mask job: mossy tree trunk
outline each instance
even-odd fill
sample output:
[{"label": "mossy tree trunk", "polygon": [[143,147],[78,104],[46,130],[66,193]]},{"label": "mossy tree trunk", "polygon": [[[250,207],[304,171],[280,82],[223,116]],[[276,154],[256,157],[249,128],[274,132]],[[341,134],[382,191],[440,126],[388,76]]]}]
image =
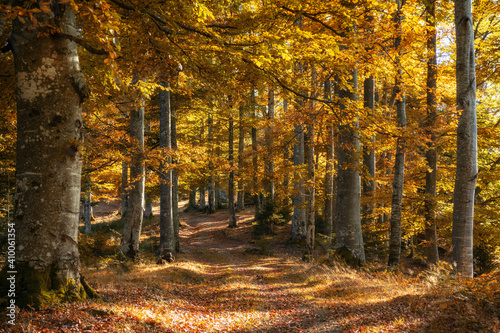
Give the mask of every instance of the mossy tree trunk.
[{"label": "mossy tree trunk", "polygon": [[14,221],[16,233],[16,259],[14,267],[8,267],[7,271],[16,271],[16,305],[22,307],[30,306],[39,307],[51,299],[83,299],[86,294],[80,282],[80,267],[78,247],[78,232],[81,180],[81,153],[83,137],[82,103],[88,94],[88,87],[80,68],[76,44],[68,39],[37,33],[37,28],[48,25],[58,28],[63,34],[76,35],[75,13],[70,7],[60,3],[55,15],[42,13],[35,14],[38,22],[37,27],[33,27],[30,19],[23,23],[18,20],[13,21],[11,41],[13,49],[16,78],[17,116],[16,184]]}]

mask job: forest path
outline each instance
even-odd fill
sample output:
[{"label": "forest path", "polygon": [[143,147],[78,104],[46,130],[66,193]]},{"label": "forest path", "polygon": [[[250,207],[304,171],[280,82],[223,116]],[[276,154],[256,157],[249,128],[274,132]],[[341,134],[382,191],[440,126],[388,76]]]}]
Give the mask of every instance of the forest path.
[{"label": "forest path", "polygon": [[[207,283],[217,285],[215,293],[197,295],[202,304],[215,303],[225,311],[241,310],[233,313],[235,321],[245,323],[244,327],[240,327],[235,331],[252,332],[341,332],[336,322],[328,319],[327,311],[311,298],[307,299],[303,297],[303,280],[308,276],[304,263],[297,258],[297,251],[286,244],[290,230],[289,226],[278,228],[276,237],[272,239],[252,241],[253,220],[254,214],[253,207],[237,213],[238,227],[228,229],[228,210],[221,210],[213,214],[198,212],[180,212],[180,218],[182,225],[180,232],[181,251],[180,260],[188,259],[203,265]],[[272,252],[272,256],[257,255],[261,251]],[[242,310],[244,315],[236,314]]]}]

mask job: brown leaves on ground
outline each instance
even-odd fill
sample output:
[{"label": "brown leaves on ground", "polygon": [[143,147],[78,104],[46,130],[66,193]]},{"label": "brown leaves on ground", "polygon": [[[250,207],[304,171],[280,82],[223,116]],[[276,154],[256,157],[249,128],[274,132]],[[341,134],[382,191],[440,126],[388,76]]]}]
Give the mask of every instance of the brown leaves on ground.
[{"label": "brown leaves on ground", "polygon": [[[296,250],[285,243],[288,226],[282,227],[274,238],[266,239],[275,254],[271,257],[256,254],[250,242],[252,211],[240,212],[240,227],[226,231],[227,219],[224,211],[210,216],[200,213],[183,214],[182,241],[184,245],[174,264],[156,266],[153,252],[144,254],[141,262],[121,262],[111,259],[83,268],[88,281],[103,297],[103,301],[92,301],[70,304],[56,304],[38,311],[21,311],[17,316],[15,328],[2,324],[0,330],[16,332],[414,332],[497,332],[500,328],[498,319],[500,299],[498,273],[467,281],[458,281],[441,269],[430,270],[416,277],[385,272],[374,273],[369,269],[358,271],[340,265],[304,264]],[[153,224],[146,228],[144,234],[152,236],[157,232]]]}]

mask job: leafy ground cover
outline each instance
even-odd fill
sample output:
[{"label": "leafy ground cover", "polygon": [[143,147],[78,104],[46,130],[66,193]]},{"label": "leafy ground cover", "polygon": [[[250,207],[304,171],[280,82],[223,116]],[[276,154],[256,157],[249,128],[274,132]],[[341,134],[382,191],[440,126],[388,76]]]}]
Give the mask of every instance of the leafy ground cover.
[{"label": "leafy ground cover", "polygon": [[286,242],[290,226],[277,227],[275,236],[257,240],[252,239],[252,210],[239,213],[239,228],[227,229],[227,213],[222,211],[212,215],[201,213],[182,213],[181,244],[182,248],[174,263],[161,266],[155,264],[155,246],[158,242],[158,218],[145,221],[142,244],[144,249],[140,261],[120,261],[114,255],[119,239],[119,222],[113,220],[109,211],[97,218],[96,233],[90,238],[82,237],[82,266],[85,279],[102,295],[102,300],[90,300],[82,303],[56,304],[37,311],[20,311],[17,316],[17,324],[13,327],[1,323],[0,331],[13,332],[499,332],[500,292],[497,272],[471,280],[459,281],[451,276],[446,264],[429,270],[418,270],[408,264],[398,272],[388,272],[376,265],[355,270],[319,254],[314,263],[305,263],[299,250]]}]

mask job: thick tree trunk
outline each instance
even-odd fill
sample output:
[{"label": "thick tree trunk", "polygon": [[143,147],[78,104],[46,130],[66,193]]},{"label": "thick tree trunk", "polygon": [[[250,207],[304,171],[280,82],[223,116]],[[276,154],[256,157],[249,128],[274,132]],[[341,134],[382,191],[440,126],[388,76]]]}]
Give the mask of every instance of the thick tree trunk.
[{"label": "thick tree trunk", "polygon": [[231,114],[229,121],[229,138],[228,142],[229,146],[228,161],[229,161],[230,169],[228,187],[228,195],[229,217],[229,227],[233,228],[237,226],[235,211],[235,207],[234,184],[234,158],[233,153],[234,147],[233,149],[234,143],[234,131],[233,118]]},{"label": "thick tree trunk", "polygon": [[477,135],[476,102],[475,58],[474,41],[474,32],[471,0],[455,0],[456,54],[457,110],[460,115],[457,131],[457,165],[454,195],[452,243],[453,247],[453,260],[458,273],[466,277],[473,277],[473,232],[474,198],[478,172],[477,159]]},{"label": "thick tree trunk", "polygon": [[[395,159],[392,200],[391,207],[390,232],[389,257],[388,262],[388,266],[397,266],[400,262],[402,229],[401,231],[402,206],[404,179],[405,157],[405,140],[403,136],[397,137],[397,145]],[[402,52],[399,49],[402,37],[402,30],[401,26],[402,22],[402,0],[396,0],[398,11],[395,18],[396,35],[394,47],[398,52],[396,59],[396,65],[398,72],[395,82],[395,89],[398,127],[402,129],[406,128],[406,105],[404,87],[402,79],[402,72],[400,58]]]},{"label": "thick tree trunk", "polygon": [[130,176],[132,184],[129,194],[129,205],[126,217],[126,220],[119,249],[121,253],[129,257],[134,258],[138,256],[139,252],[140,236],[142,227],[144,206],[144,162],[143,158],[144,152],[144,108],[130,111],[130,131],[132,158],[130,169]]},{"label": "thick tree trunk", "polygon": [[199,206],[201,210],[204,210],[206,207],[206,188],[204,187],[200,187],[199,192],[200,192],[199,197]]},{"label": "thick tree trunk", "polygon": [[436,0],[431,0],[426,3],[427,43],[427,50],[428,54],[427,61],[427,117],[425,127],[430,140],[426,153],[427,168],[426,175],[425,198],[425,211],[424,216],[426,221],[425,234],[427,263],[432,264],[438,263],[439,258],[437,242],[436,221],[436,198],[437,176],[437,148],[436,150],[437,141],[434,128],[437,117],[436,109],[437,105],[436,95],[437,85],[437,42],[436,19]]},{"label": "thick tree trunk", "polygon": [[[158,261],[164,260],[171,261],[175,252],[175,237],[172,202],[172,194],[173,183],[171,167],[172,160],[171,157],[167,157],[160,163],[160,241],[158,255]],[[160,118],[160,148],[170,151],[172,147],[171,142],[171,114],[170,87],[169,83],[161,83],[162,87],[159,92]]]},{"label": "thick tree trunk", "polygon": [[[88,94],[88,88],[80,68],[76,44],[66,39],[51,37],[37,32],[28,19],[26,24],[14,19],[10,41],[13,48],[16,77],[17,123],[15,218],[10,226],[16,230],[16,262],[8,265],[3,272],[16,271],[16,305],[22,307],[29,305],[36,307],[61,297],[60,291],[65,290],[67,299],[85,297],[85,292],[80,282],[80,272],[78,246],[78,231],[81,178],[81,152],[83,137],[83,125],[81,115],[81,104]],[[35,14],[38,21],[38,27],[49,24],[67,34],[76,35],[74,11],[68,6],[61,4],[56,17],[43,13]]]},{"label": "thick tree trunk", "polygon": [[[16,231],[16,260],[14,266],[7,266],[7,271],[16,271],[16,305],[22,307],[29,305],[39,307],[52,297],[48,293],[64,288],[75,298],[85,297],[85,293],[80,283],[80,268],[78,246],[78,231],[81,181],[81,153],[83,137],[82,109],[81,104],[89,90],[80,69],[76,44],[66,39],[51,37],[37,32],[28,19],[23,25],[18,19],[13,22],[11,41],[13,49],[16,78],[17,116],[16,187],[13,227]],[[60,5],[56,20],[42,13],[36,15],[39,26],[50,24],[67,34],[76,35],[75,14],[69,6]],[[55,298],[61,294],[54,293]]]},{"label": "thick tree trunk", "polygon": [[[336,225],[336,248],[340,248],[345,247],[350,251],[353,257],[365,263],[365,256],[362,231],[361,226],[360,205],[361,191],[360,177],[358,169],[359,165],[359,154],[360,146],[358,134],[359,126],[357,118],[354,122],[339,127],[339,142],[337,150],[338,171],[337,182]],[[352,86],[353,92],[342,90],[338,91],[338,96],[343,99],[357,100],[357,70],[352,70]],[[341,109],[346,109],[345,105],[341,104]]]},{"label": "thick tree trunk", "polygon": [[245,191],[243,180],[243,158],[245,141],[244,123],[243,125],[244,115],[244,110],[243,106],[239,106],[239,130],[238,153],[238,181],[237,204],[237,210],[241,211],[245,209],[244,201]]}]

